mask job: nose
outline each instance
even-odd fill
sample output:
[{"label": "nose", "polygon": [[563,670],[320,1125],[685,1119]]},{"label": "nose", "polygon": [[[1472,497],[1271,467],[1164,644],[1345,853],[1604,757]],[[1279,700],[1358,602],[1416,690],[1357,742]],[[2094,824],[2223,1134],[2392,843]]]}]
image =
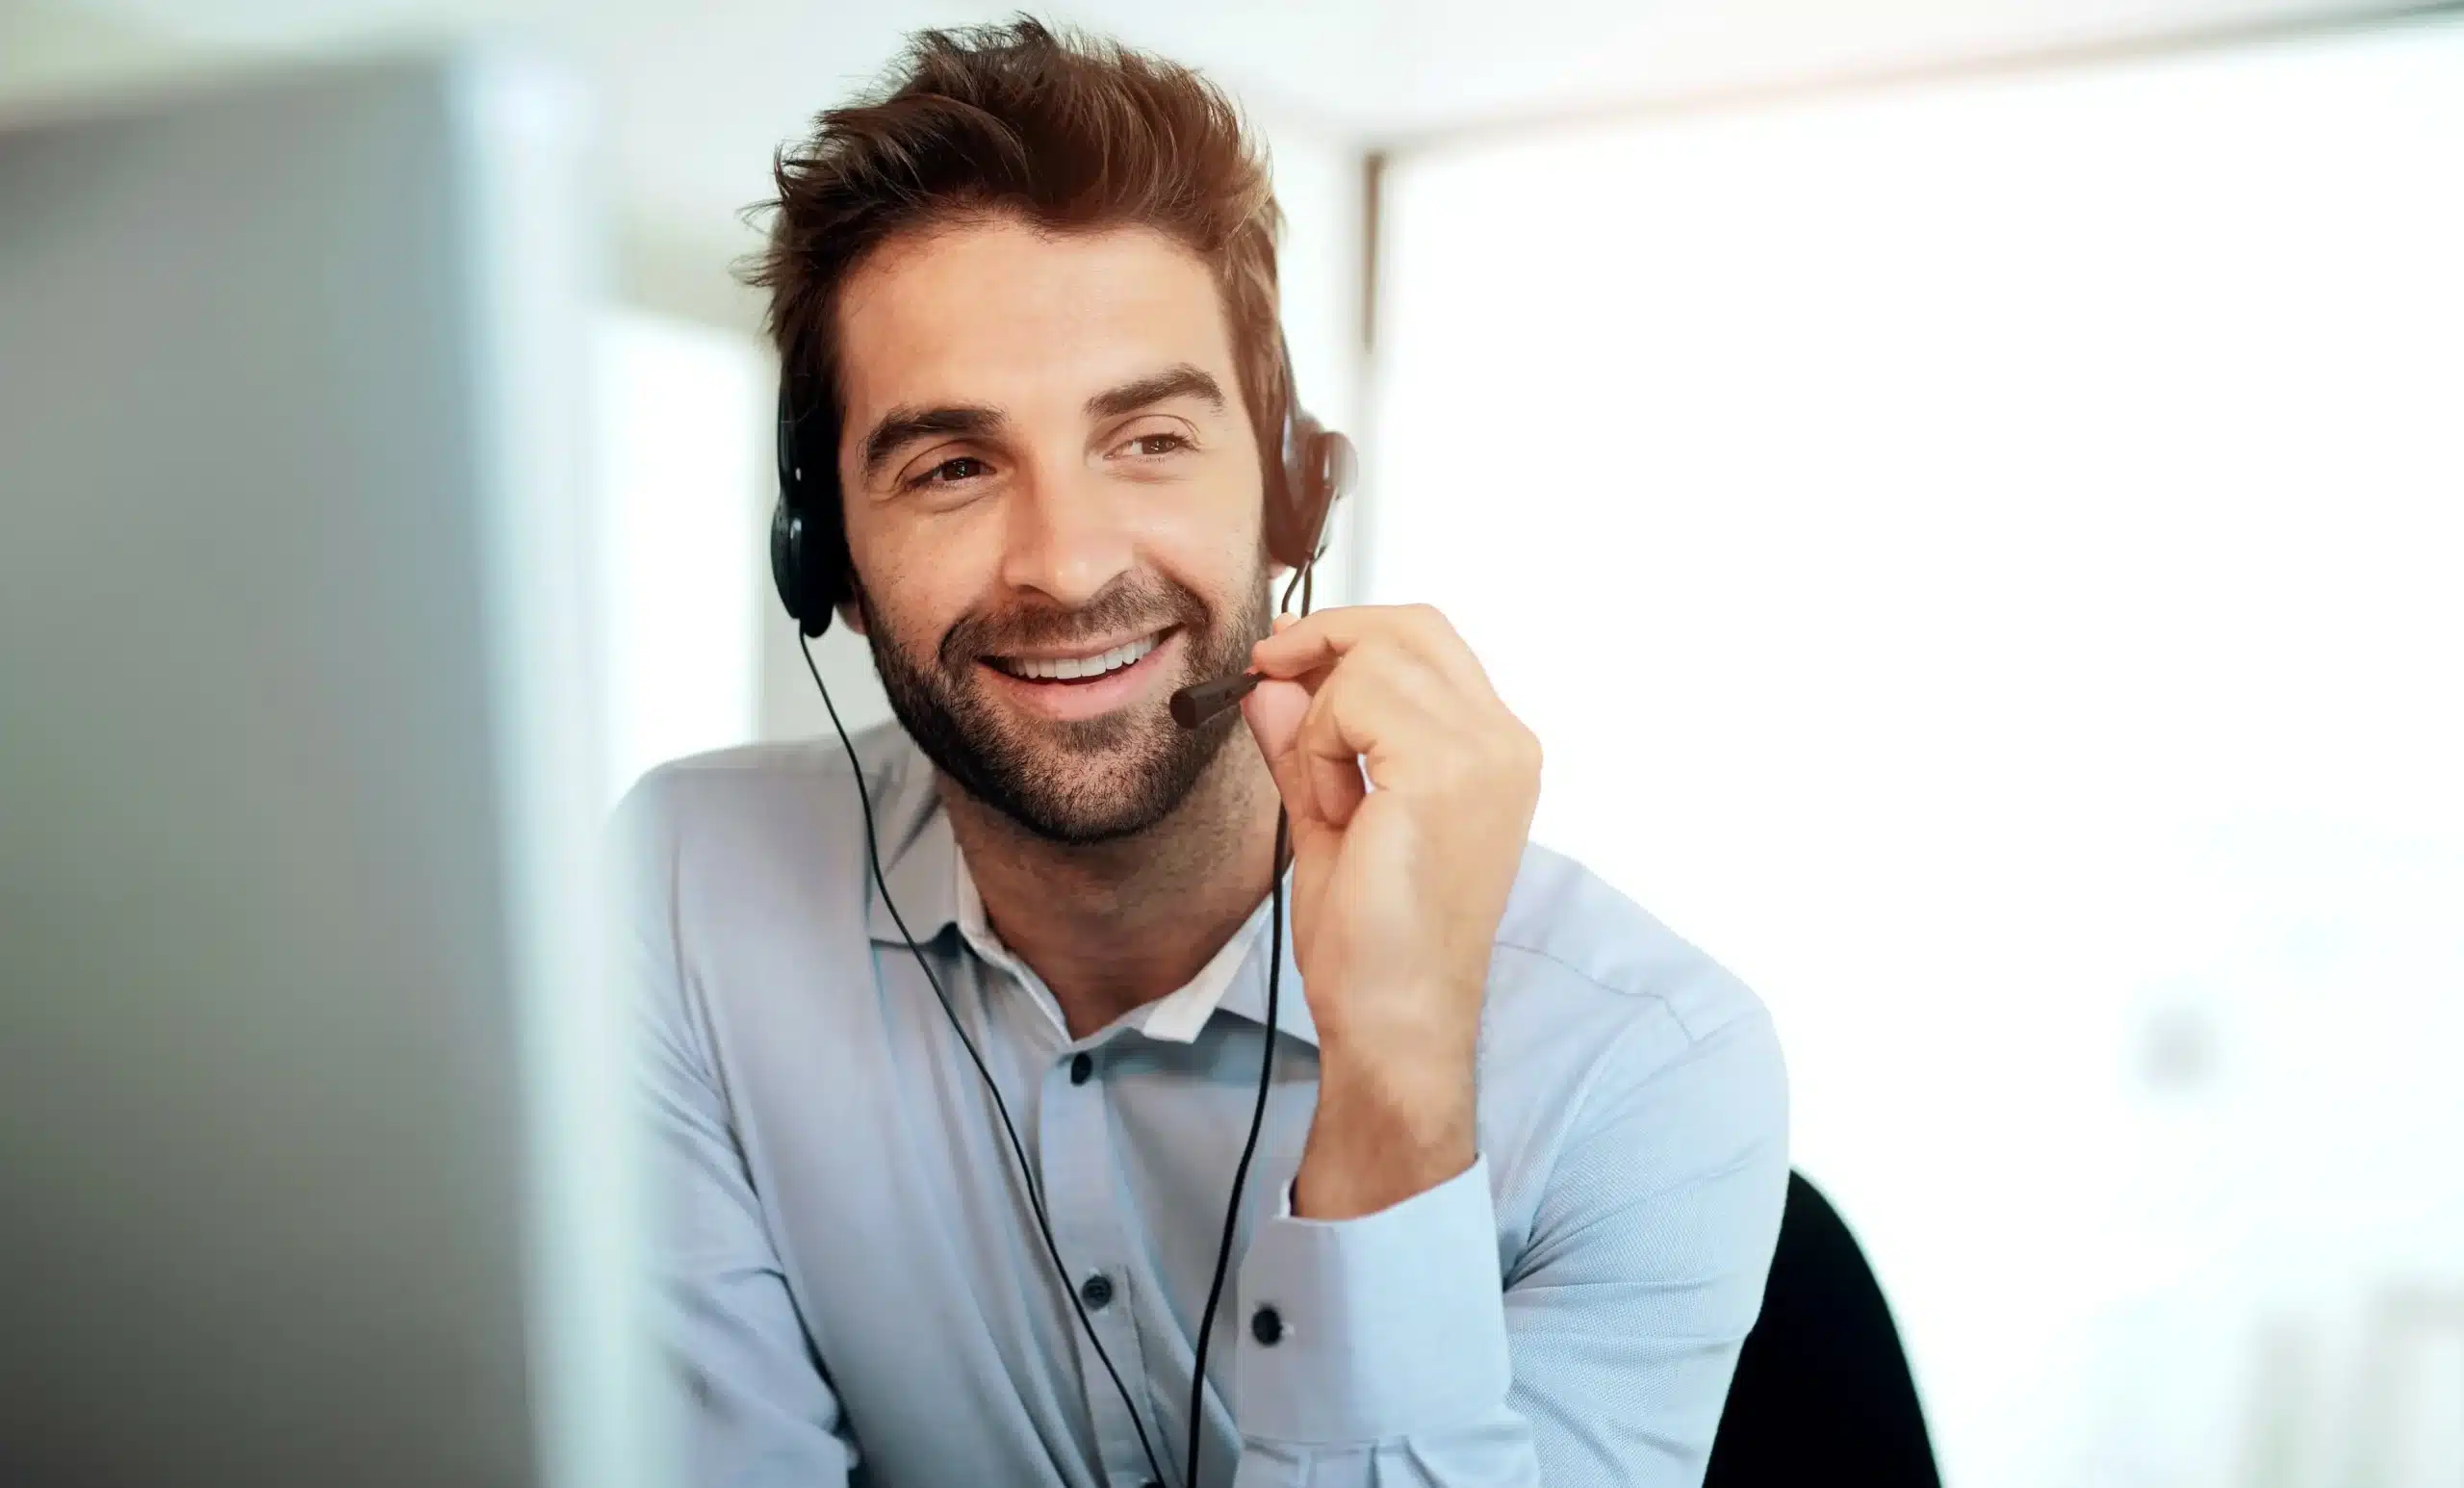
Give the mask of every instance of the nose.
[{"label": "nose", "polygon": [[1002,577],[1011,588],[1040,592],[1055,604],[1071,610],[1082,606],[1132,566],[1134,543],[1117,508],[1101,481],[1085,473],[1045,470],[1014,488],[1010,501]]}]

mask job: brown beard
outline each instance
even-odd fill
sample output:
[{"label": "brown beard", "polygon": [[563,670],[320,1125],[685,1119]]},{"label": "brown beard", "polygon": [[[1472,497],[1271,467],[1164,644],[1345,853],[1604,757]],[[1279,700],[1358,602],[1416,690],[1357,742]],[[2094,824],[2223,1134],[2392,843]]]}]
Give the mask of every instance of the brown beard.
[{"label": "brown beard", "polygon": [[983,657],[1176,627],[1184,637],[1185,675],[1173,680],[1174,687],[1244,669],[1254,643],[1270,632],[1270,586],[1263,557],[1246,606],[1223,616],[1187,586],[1153,574],[1125,574],[1075,611],[1039,603],[968,614],[949,629],[928,663],[893,636],[857,585],[869,643],[894,714],[930,760],[967,793],[1044,840],[1076,845],[1115,840],[1149,830],[1179,808],[1231,737],[1238,716],[1228,711],[1194,731],[1177,727],[1161,698],[1100,717],[1020,727],[987,697]]}]

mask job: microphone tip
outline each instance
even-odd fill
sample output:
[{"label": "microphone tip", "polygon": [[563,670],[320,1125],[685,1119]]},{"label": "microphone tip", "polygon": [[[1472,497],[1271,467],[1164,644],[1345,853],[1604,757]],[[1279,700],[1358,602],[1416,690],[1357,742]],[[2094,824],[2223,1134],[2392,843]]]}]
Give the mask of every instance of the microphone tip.
[{"label": "microphone tip", "polygon": [[1252,690],[1261,679],[1258,675],[1246,672],[1195,683],[1175,691],[1169,701],[1169,710],[1176,723],[1185,730],[1195,730],[1236,705]]}]

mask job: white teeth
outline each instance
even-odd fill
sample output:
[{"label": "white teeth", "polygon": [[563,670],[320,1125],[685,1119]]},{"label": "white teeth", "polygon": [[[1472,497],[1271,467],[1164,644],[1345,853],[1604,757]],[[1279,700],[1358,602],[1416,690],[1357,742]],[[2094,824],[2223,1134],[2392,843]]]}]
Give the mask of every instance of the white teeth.
[{"label": "white teeth", "polygon": [[1096,655],[1083,658],[1039,659],[1002,659],[1001,666],[1014,675],[1037,680],[1072,680],[1099,676],[1134,663],[1155,649],[1160,637],[1150,635]]}]

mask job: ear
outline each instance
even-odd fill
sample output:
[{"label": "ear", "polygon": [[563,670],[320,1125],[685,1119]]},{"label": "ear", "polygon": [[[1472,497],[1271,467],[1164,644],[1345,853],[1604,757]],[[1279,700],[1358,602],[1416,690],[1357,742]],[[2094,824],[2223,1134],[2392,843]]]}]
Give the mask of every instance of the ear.
[{"label": "ear", "polygon": [[856,634],[862,635],[868,634],[861,603],[852,597],[835,606],[835,612],[841,624]]}]

